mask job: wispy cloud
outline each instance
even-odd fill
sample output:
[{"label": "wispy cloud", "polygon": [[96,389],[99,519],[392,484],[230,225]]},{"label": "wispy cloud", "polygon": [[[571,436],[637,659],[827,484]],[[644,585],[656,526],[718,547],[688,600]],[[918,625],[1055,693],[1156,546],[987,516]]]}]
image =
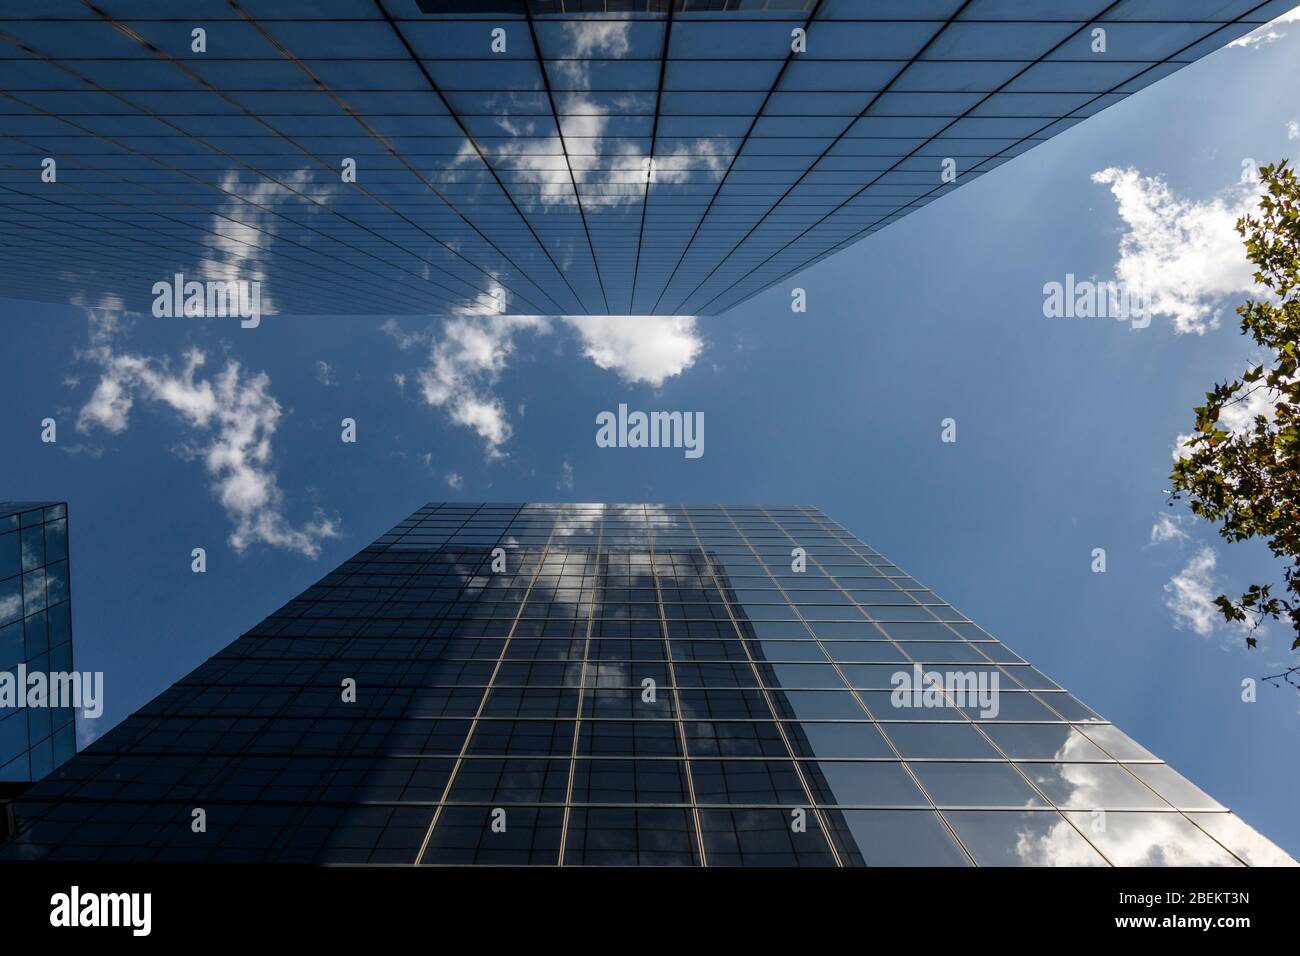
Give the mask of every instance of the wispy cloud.
[{"label": "wispy cloud", "polygon": [[444,410],[453,423],[472,429],[483,441],[489,458],[505,457],[502,447],[513,433],[504,405],[492,392],[515,347],[515,336],[522,331],[544,332],[550,327],[545,317],[486,315],[474,317],[454,317],[444,321],[439,335],[431,336],[426,365],[415,374],[420,394],[426,404]]},{"label": "wispy cloud", "polygon": [[228,544],[238,552],[259,543],[316,558],[322,540],[338,536],[337,522],[318,511],[310,522],[295,527],[286,516],[284,495],[278,484],[272,456],[272,440],[283,411],[271,392],[267,374],[246,372],[238,362],[228,358],[220,370],[204,378],[207,356],[200,348],[189,349],[176,364],[168,357],[145,356],[119,349],[115,340],[120,320],[116,315],[91,314],[91,347],[83,356],[100,367],[98,384],[78,415],[77,429],[84,434],[99,428],[116,435],[127,431],[131,412],[138,401],[153,402],[177,412],[181,422],[203,436],[196,442],[187,434],[183,445],[204,461],[214,492],[233,525]]},{"label": "wispy cloud", "polygon": [[315,377],[322,385],[331,386],[337,384],[337,379],[334,371],[331,365],[327,362],[319,359],[316,363],[316,368]]},{"label": "wispy cloud", "polygon": [[413,332],[406,332],[395,319],[388,319],[380,327],[380,331],[394,339],[399,349],[405,351],[428,342],[430,337],[427,330],[420,330]]},{"label": "wispy cloud", "polygon": [[1181,571],[1165,585],[1166,605],[1173,614],[1176,627],[1187,628],[1203,636],[1208,636],[1214,632],[1219,613],[1212,600],[1218,591],[1214,586],[1213,575],[1217,562],[1216,552],[1209,546],[1202,546],[1190,559]]},{"label": "wispy cloud", "polygon": [[566,491],[570,491],[574,489],[575,483],[575,474],[573,465],[566,459],[562,465],[561,476],[556,486],[557,490]]},{"label": "wispy cloud", "polygon": [[1182,569],[1164,586],[1166,607],[1172,612],[1175,628],[1191,630],[1202,637],[1240,635],[1247,626],[1239,622],[1226,622],[1214,601],[1215,597],[1224,590],[1216,582],[1217,555],[1212,546],[1202,545],[1190,558]]},{"label": "wispy cloud", "polygon": [[1172,515],[1165,513],[1159,513],[1151,529],[1148,547],[1174,541],[1186,540],[1189,536],[1182,526],[1187,519],[1181,515]]},{"label": "wispy cloud", "polygon": [[7,624],[22,617],[23,604],[22,596],[21,592],[0,596],[0,625]]},{"label": "wispy cloud", "polygon": [[1300,6],[1266,23],[1255,30],[1232,41],[1228,44],[1228,48],[1255,48],[1275,42],[1286,36],[1286,32],[1278,28],[1287,24],[1300,21]]}]

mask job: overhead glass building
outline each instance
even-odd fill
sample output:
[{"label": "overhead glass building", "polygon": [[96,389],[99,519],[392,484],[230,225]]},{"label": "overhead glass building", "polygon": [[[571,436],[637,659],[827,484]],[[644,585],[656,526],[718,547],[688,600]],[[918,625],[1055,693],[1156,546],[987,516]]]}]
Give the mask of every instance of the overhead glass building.
[{"label": "overhead glass building", "polygon": [[1296,0],[459,0],[193,0],[179,17],[173,5],[145,0],[48,0],[38,5],[0,1],[1,295],[150,311],[158,282],[258,282],[263,312],[331,313],[717,314],[1008,161],[1287,10]]},{"label": "overhead glass building", "polygon": [[1293,860],[1173,769],[814,507],[429,504],[262,622],[31,789],[14,807],[19,832],[0,859],[246,861],[272,863],[742,866],[981,865],[1291,865]]},{"label": "overhead glass building", "polygon": [[61,502],[0,502],[0,799],[25,788],[26,783],[42,778],[73,755],[76,749],[74,711],[69,707],[26,706],[26,675],[73,672],[67,506]]}]

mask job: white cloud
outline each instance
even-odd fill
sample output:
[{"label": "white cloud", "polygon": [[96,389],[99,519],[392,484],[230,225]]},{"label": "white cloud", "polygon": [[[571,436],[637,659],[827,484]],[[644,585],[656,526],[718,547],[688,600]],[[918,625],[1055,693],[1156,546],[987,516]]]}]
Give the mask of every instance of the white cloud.
[{"label": "white cloud", "polygon": [[178,370],[167,357],[155,358],[115,350],[111,340],[116,321],[92,316],[92,348],[84,356],[100,366],[100,380],[78,416],[77,429],[85,434],[97,427],[116,435],[126,431],[136,401],[152,401],[175,411],[184,423],[205,436],[197,445],[188,439],[182,445],[204,461],[213,489],[234,527],[229,538],[230,547],[241,552],[256,542],[313,557],[318,556],[321,540],[338,536],[337,523],[319,513],[301,527],[292,526],[285,513],[285,502],[273,467],[271,444],[282,410],[269,390],[270,380],[266,373],[248,374],[235,360],[227,359],[223,368],[206,379],[200,374],[208,359],[198,348],[186,352]]},{"label": "white cloud", "polygon": [[1156,545],[1171,541],[1186,540],[1189,536],[1182,526],[1186,519],[1181,515],[1170,515],[1163,512],[1157,515],[1155,524],[1151,527],[1149,546]]},{"label": "white cloud", "polygon": [[[504,403],[493,391],[516,348],[516,338],[522,331],[546,336],[554,329],[553,319],[543,316],[505,315],[487,312],[475,315],[459,315],[444,320],[438,331],[407,333],[391,320],[381,328],[404,350],[425,343],[428,348],[427,362],[414,374],[424,403],[443,410],[454,424],[472,429],[483,441],[489,458],[505,458],[504,446],[514,432]],[[658,385],[690,368],[704,347],[691,316],[563,316],[558,319],[578,334],[586,355],[600,368],[615,372],[624,382]],[[406,377],[399,372],[398,387],[405,385]]]},{"label": "white cloud", "polygon": [[[420,396],[427,405],[445,410],[453,423],[473,429],[484,442],[489,458],[505,457],[501,447],[511,436],[511,429],[503,404],[491,393],[514,348],[514,335],[521,330],[545,331],[549,325],[544,317],[489,315],[456,316],[443,321],[440,335],[431,330],[412,333],[404,332],[392,319],[381,328],[391,336],[403,351],[424,343],[429,348],[426,365],[414,373]],[[398,373],[394,378],[403,390],[407,380],[406,374]]]},{"label": "white cloud", "polygon": [[460,490],[463,486],[463,477],[455,471],[447,474],[445,479],[448,486],[454,490]]},{"label": "white cloud", "polygon": [[336,385],[338,381],[330,364],[323,360],[318,360],[316,364],[316,378],[322,384],[327,386]]},{"label": "white cloud", "polygon": [[575,483],[575,475],[573,465],[566,459],[563,463],[561,477],[556,486],[558,490],[573,490]]},{"label": "white cloud", "polygon": [[1228,48],[1253,48],[1272,43],[1286,36],[1286,33],[1276,29],[1285,24],[1300,21],[1300,6],[1288,12],[1283,14],[1253,31],[1228,43]]},{"label": "white cloud", "polygon": [[1170,316],[1177,332],[1201,334],[1218,325],[1218,308],[1223,297],[1254,291],[1253,269],[1234,226],[1240,216],[1256,209],[1256,184],[1241,183],[1208,201],[1184,200],[1176,197],[1162,178],[1142,176],[1137,170],[1111,167],[1092,174],[1092,181],[1110,186],[1128,230],[1121,240],[1117,275],[1128,287],[1145,295],[1151,314]]},{"label": "white cloud", "polygon": [[1203,546],[1191,558],[1182,570],[1165,585],[1164,590],[1168,595],[1165,604],[1173,613],[1176,627],[1189,628],[1204,637],[1213,633],[1219,613],[1213,602],[1213,597],[1218,593],[1213,583],[1213,573],[1218,559],[1212,547]]},{"label": "white cloud", "polygon": [[[489,458],[505,457],[500,447],[511,437],[513,430],[506,416],[500,400],[494,397],[481,397],[469,392],[455,396],[448,404],[448,410],[451,421],[455,424],[470,428],[484,440]],[[431,404],[444,404],[430,399],[427,388],[425,392],[426,400]]]},{"label": "white cloud", "polygon": [[1175,627],[1190,630],[1204,637],[1229,630],[1239,633],[1246,627],[1239,622],[1227,623],[1213,600],[1223,589],[1216,584],[1214,573],[1217,563],[1217,555],[1212,547],[1204,545],[1190,558],[1185,566],[1163,587],[1167,595],[1165,605],[1173,614]]},{"label": "white cloud", "polygon": [[482,438],[489,458],[505,457],[502,448],[512,431],[502,402],[491,392],[514,349],[514,336],[521,331],[546,331],[549,326],[546,318],[538,316],[510,316],[493,314],[478,316],[457,316],[444,321],[440,336],[431,337],[427,365],[416,373],[421,396],[428,405],[444,409],[454,423],[471,428]]},{"label": "white cloud", "polygon": [[1300,140],[1300,121],[1292,120],[1286,124],[1287,136],[1289,140]]},{"label": "white cloud", "polygon": [[695,318],[690,316],[567,316],[564,321],[576,330],[583,343],[584,354],[600,368],[615,371],[626,383],[649,383],[658,387],[668,378],[679,374],[691,366],[703,349],[703,342],[697,333]]}]

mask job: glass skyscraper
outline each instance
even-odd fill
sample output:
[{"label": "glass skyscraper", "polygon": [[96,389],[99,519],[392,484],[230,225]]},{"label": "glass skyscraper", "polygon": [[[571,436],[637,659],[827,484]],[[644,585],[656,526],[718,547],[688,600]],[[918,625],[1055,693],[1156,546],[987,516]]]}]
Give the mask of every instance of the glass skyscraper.
[{"label": "glass skyscraper", "polygon": [[19,675],[73,672],[67,505],[50,502],[0,502],[0,675],[5,684],[0,690],[0,800],[24,789],[29,782],[42,778],[76,752],[74,711],[68,707],[22,706],[27,688],[19,680]]},{"label": "glass skyscraper", "polygon": [[139,0],[0,2],[0,185],[5,197],[0,295],[150,312],[159,282],[258,282],[261,312],[310,313],[716,314],[973,180],[1291,8],[1295,0],[462,0],[254,0],[187,2],[183,18],[166,4]]},{"label": "glass skyscraper", "polygon": [[1286,854],[1063,688],[815,508],[581,504],[428,504],[224,649],[32,788],[14,806],[19,832],[0,859],[387,864],[675,865],[1291,865]]}]

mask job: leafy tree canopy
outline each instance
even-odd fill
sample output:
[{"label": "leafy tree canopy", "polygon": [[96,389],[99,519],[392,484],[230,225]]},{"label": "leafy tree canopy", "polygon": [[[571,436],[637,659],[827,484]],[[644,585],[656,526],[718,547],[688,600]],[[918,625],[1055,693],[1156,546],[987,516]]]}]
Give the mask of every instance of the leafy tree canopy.
[{"label": "leafy tree canopy", "polygon": [[[1295,632],[1292,649],[1300,648],[1300,379],[1296,376],[1300,345],[1300,188],[1294,171],[1285,161],[1259,170],[1263,191],[1256,215],[1244,215],[1235,226],[1255,267],[1254,279],[1267,293],[1238,307],[1243,334],[1251,336],[1266,358],[1206,394],[1206,403],[1196,408],[1195,430],[1172,474],[1171,503],[1185,496],[1194,514],[1218,526],[1219,535],[1231,542],[1257,537],[1265,539],[1273,555],[1283,560],[1283,588],[1279,594],[1270,584],[1252,584],[1236,599],[1220,594],[1215,601],[1226,620],[1251,624],[1245,642],[1256,647],[1255,631],[1266,618],[1289,621]],[[1274,408],[1270,413],[1255,415],[1244,427],[1228,430],[1219,421],[1225,408],[1245,402],[1262,391]]]}]

